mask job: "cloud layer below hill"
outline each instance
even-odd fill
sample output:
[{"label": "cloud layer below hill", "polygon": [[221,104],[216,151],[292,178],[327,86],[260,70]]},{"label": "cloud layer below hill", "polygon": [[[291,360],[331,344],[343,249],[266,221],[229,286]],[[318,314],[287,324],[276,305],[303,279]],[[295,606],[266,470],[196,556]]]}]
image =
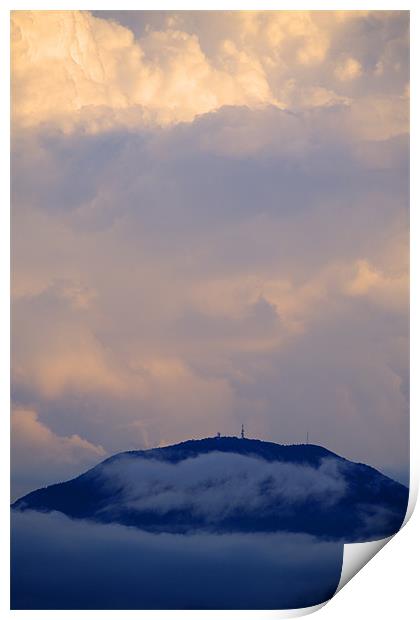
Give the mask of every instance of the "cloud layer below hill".
[{"label": "cloud layer below hill", "polygon": [[284,534],[272,535],[194,535],[186,536],[165,534],[155,535],[116,525],[99,525],[82,521],[73,521],[57,513],[45,514],[27,512],[12,514],[12,609],[272,609],[302,607],[325,601],[333,595],[340,579],[343,544],[322,542],[308,536]]}]

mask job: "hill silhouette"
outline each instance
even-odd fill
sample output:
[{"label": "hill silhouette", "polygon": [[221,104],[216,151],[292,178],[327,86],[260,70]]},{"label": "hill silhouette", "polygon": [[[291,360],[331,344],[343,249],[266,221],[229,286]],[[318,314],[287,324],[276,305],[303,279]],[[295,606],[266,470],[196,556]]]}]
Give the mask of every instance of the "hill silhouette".
[{"label": "hill silhouette", "polygon": [[74,519],[85,519],[103,523],[117,523],[152,532],[186,533],[207,531],[221,533],[244,532],[280,532],[301,533],[344,542],[375,540],[395,533],[402,526],[408,502],[408,489],[367,465],[350,461],[318,445],[284,445],[252,439],[219,437],[188,441],[167,447],[125,452],[114,455],[76,478],[31,492],[15,502],[11,507],[18,511],[33,510],[43,512],[58,511]]}]

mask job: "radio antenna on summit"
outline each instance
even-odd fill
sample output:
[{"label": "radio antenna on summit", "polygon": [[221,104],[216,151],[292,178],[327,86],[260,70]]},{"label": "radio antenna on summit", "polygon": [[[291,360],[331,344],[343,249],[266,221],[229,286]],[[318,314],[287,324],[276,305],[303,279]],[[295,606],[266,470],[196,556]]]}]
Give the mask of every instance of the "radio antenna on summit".
[{"label": "radio antenna on summit", "polygon": [[241,438],[244,439],[245,437],[244,425],[242,423],[241,432]]}]

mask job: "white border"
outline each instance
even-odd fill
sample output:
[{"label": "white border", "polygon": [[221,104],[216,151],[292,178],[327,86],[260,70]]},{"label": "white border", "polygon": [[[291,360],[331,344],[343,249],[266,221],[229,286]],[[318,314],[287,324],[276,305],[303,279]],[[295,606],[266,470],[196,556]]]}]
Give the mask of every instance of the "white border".
[{"label": "white border", "polygon": [[[78,617],[111,619],[137,615],[139,611],[116,612],[112,611],[88,612],[9,611],[9,463],[10,459],[9,438],[10,429],[8,413],[10,409],[9,386],[10,363],[9,352],[9,336],[10,314],[8,301],[10,286],[10,245],[9,234],[10,226],[9,155],[10,151],[9,134],[10,106],[6,88],[1,101],[1,175],[2,207],[0,213],[0,278],[2,294],[0,333],[1,350],[0,357],[0,400],[2,415],[0,463],[2,497],[0,531],[0,545],[4,570],[0,582],[0,610],[5,616],[11,614],[18,617],[51,618],[73,618],[76,612]],[[366,3],[337,1],[284,3],[271,1],[259,2],[223,2],[215,0],[211,3],[197,2],[154,1],[130,2],[121,0],[118,4],[104,0],[77,3],[76,7],[71,3],[58,0],[54,2],[15,1],[10,6],[0,8],[0,50],[3,67],[2,75],[7,75],[10,61],[9,50],[9,10],[37,9],[130,10],[305,10],[411,10],[411,58],[419,58],[418,36],[419,31],[418,14],[414,2],[376,1]],[[364,618],[368,609],[380,618],[394,617],[397,610],[413,611],[417,603],[414,576],[409,567],[412,547],[419,538],[419,519],[417,515],[397,538],[403,540],[405,544],[391,543],[388,554],[382,563],[388,570],[381,573],[381,563],[376,559],[364,571],[364,582],[356,577],[358,593],[365,599],[350,599],[351,589],[346,588],[320,612],[327,618],[329,614],[344,620],[362,612]],[[419,389],[414,377],[419,368],[418,355],[419,329],[416,322],[411,321],[411,441],[410,514],[413,509],[418,490],[419,454],[418,446],[419,428],[417,411],[419,400]],[[304,610],[276,611],[190,611],[141,611],[141,617],[157,619],[170,616],[176,620],[189,616],[204,618],[252,618],[292,617],[318,610],[322,605]],[[418,246],[419,214],[412,208],[411,213],[411,267],[412,271],[411,288],[411,317],[420,316],[418,276],[419,252]],[[411,205],[417,205],[418,185],[415,167],[417,162],[416,149],[418,142],[417,118],[413,117],[412,122]],[[393,596],[391,600],[384,594],[378,599],[378,578],[384,580],[391,578]],[[419,110],[418,81],[412,78],[411,91],[412,110]],[[359,567],[365,563],[357,555],[356,546],[345,546],[354,548],[346,553]],[[412,583],[411,590],[406,588],[406,583]],[[390,556],[399,560],[390,562]],[[369,570],[373,573],[367,578]],[[362,582],[365,588],[359,588]]]}]

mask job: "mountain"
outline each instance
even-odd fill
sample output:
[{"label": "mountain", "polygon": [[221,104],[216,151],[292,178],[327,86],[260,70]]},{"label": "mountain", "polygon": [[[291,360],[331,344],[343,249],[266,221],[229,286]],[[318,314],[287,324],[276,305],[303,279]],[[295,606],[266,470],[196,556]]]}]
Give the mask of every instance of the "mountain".
[{"label": "mountain", "polygon": [[350,461],[320,446],[314,445],[284,445],[252,439],[240,439],[233,436],[188,441],[175,445],[147,450],[124,452],[111,457],[74,479],[31,492],[15,502],[11,508],[19,511],[32,510],[44,512],[58,511],[74,519],[84,519],[105,523],[119,523],[151,532],[191,533],[196,532],[233,533],[278,532],[301,533],[344,542],[375,540],[395,533],[403,523],[408,501],[408,489],[367,465]]}]

